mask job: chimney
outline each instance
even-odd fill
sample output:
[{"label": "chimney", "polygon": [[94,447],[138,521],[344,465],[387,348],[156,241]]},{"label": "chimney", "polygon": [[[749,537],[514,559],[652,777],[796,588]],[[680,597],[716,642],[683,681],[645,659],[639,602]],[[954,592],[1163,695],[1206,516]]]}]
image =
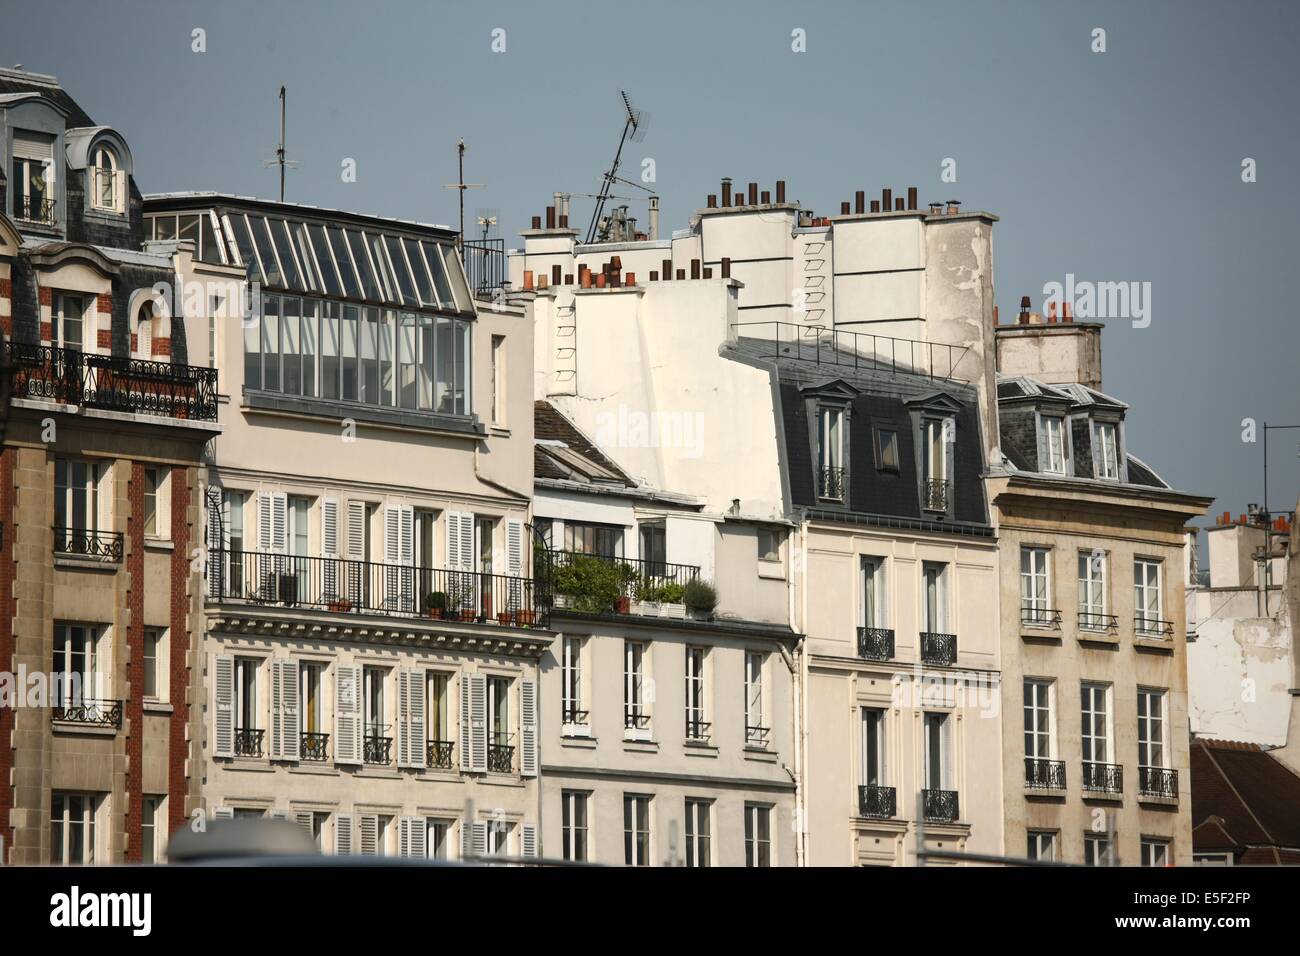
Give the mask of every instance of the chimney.
[{"label": "chimney", "polygon": [[717,194],[709,194],[707,197],[707,208],[717,208]]},{"label": "chimney", "polygon": [[870,212],[874,214],[880,212],[880,200],[870,200]]},{"label": "chimney", "polygon": [[658,196],[649,196],[649,232],[648,236],[651,241],[657,240],[659,236],[660,201]]},{"label": "chimney", "polygon": [[1048,313],[1047,322],[1050,324],[1057,324],[1057,302],[1053,300],[1048,302]]},{"label": "chimney", "polygon": [[936,216],[941,215],[943,210],[943,204],[939,202],[933,202],[929,204],[930,216]]},{"label": "chimney", "polygon": [[776,204],[784,204],[786,201],[786,183],[782,180],[777,180],[775,186]]},{"label": "chimney", "polygon": [[713,272],[712,268],[703,268],[703,279],[711,279],[713,276]]},{"label": "chimney", "polygon": [[1029,322],[1029,312],[1031,301],[1029,295],[1025,295],[1021,297],[1020,308],[1018,319],[1018,324],[1026,326]]},{"label": "chimney", "polygon": [[571,287],[574,283],[574,278],[573,274],[569,273],[565,273],[564,280],[564,284]]},{"label": "chimney", "polygon": [[546,227],[548,230],[552,230],[556,228],[556,211],[555,206],[546,206],[545,215]]},{"label": "chimney", "polygon": [[732,181],[730,177],[724,177],[721,181],[721,204],[724,208],[732,205],[731,198],[731,189]]},{"label": "chimney", "polygon": [[558,216],[559,224],[560,229],[567,229],[569,224],[568,221],[568,214],[562,214]]},{"label": "chimney", "polygon": [[897,197],[895,200],[895,211],[905,211],[905,201],[903,197]]},{"label": "chimney", "polygon": [[748,185],[748,205],[758,205],[758,182],[750,182]]},{"label": "chimney", "polygon": [[997,305],[993,305],[993,325],[995,326],[999,325],[999,310]]},{"label": "chimney", "polygon": [[551,279],[551,284],[557,286],[561,284],[562,278],[562,267],[559,263],[552,266]]},{"label": "chimney", "polygon": [[663,259],[661,264],[662,269],[661,274],[665,280],[671,280],[672,276],[672,264],[671,259]]},{"label": "chimney", "polygon": [[850,203],[846,201],[841,203],[840,211],[841,215],[849,215],[850,211]]},{"label": "chimney", "polygon": [[651,282],[655,282],[659,280],[659,272],[656,270],[651,270],[649,274]]},{"label": "chimney", "polygon": [[954,215],[958,214],[961,203],[954,199],[947,200],[947,215]]},{"label": "chimney", "polygon": [[701,260],[697,259],[692,259],[690,263],[691,275],[691,279],[700,279]]},{"label": "chimney", "polygon": [[908,187],[907,194],[907,209],[913,211],[917,210],[918,206],[918,191],[917,187]]},{"label": "chimney", "polygon": [[1073,323],[1073,318],[1071,310],[1071,305],[1068,301],[1062,302],[1062,316],[1061,321],[1067,323]]},{"label": "chimney", "polygon": [[548,278],[544,273],[538,277],[538,290],[544,290],[548,288]]},{"label": "chimney", "polygon": [[731,261],[729,257],[723,257],[721,260],[721,277],[728,280],[731,276]]},{"label": "chimney", "polygon": [[541,216],[532,216],[531,219],[531,228],[535,230],[541,230]]},{"label": "chimney", "polygon": [[679,281],[684,281],[686,277],[686,273],[684,269],[677,269],[675,278]]},{"label": "chimney", "polygon": [[581,288],[589,290],[592,286],[592,275],[589,267],[584,265],[580,266],[579,281]]},{"label": "chimney", "polygon": [[532,270],[524,270],[523,287],[526,292],[534,288],[534,274]]},{"label": "chimney", "polygon": [[882,212],[888,212],[893,208],[892,189],[888,188],[882,188],[881,206]]},{"label": "chimney", "polygon": [[636,282],[636,274],[633,272],[629,272],[627,275],[625,285],[629,287],[635,286]]},{"label": "chimney", "polygon": [[767,205],[771,203],[771,195],[769,191],[763,191],[760,195],[760,201],[763,205]]}]

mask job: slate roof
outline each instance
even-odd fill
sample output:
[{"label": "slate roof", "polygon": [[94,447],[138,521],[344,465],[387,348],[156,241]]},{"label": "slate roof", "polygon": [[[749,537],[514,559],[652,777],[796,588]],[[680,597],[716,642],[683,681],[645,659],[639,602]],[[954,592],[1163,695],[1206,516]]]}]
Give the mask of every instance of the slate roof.
[{"label": "slate roof", "polygon": [[546,400],[537,400],[534,404],[534,469],[535,477],[614,485],[635,488],[637,484],[610,459],[601,452],[566,416]]},{"label": "slate roof", "polygon": [[1237,864],[1300,864],[1300,777],[1271,754],[1254,744],[1197,738],[1192,741],[1190,759],[1193,838],[1193,852],[1232,852]]},{"label": "slate roof", "polygon": [[56,104],[68,113],[66,124],[68,128],[96,126],[92,119],[68,93],[58,85],[54,85],[50,77],[39,78],[36,74],[30,79],[20,79],[11,71],[6,71],[0,75],[0,95],[30,93],[36,93]]}]

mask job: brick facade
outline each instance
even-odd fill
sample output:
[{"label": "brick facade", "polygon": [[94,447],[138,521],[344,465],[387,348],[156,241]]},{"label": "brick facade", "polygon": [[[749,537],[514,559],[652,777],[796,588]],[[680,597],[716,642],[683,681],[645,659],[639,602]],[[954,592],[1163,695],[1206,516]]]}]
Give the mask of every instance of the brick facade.
[{"label": "brick facade", "polygon": [[124,827],[127,837],[124,858],[126,862],[141,863],[141,809],[143,794],[143,747],[144,725],[143,701],[144,677],[144,533],[143,525],[144,503],[144,464],[132,461],[128,494],[128,510],[126,552],[126,568],[130,582],[127,599],[130,624],[127,629],[127,680],[129,691],[126,698],[123,729],[127,762],[126,773],[126,805],[124,811]]},{"label": "brick facade", "polygon": [[[13,652],[12,625],[14,614],[13,582],[16,570],[14,560],[13,462],[16,451],[0,447],[0,521],[3,525],[3,540],[0,544],[0,670],[13,671]],[[10,744],[14,711],[11,707],[0,706],[0,838],[4,845],[4,857],[0,859],[0,864],[6,863],[13,843],[13,831],[10,817],[13,804],[13,794],[10,781],[13,764],[13,752]]]},{"label": "brick facade", "polygon": [[190,550],[191,510],[195,493],[191,481],[191,469],[177,467],[171,473],[171,534],[172,538],[169,649],[169,686],[172,711],[168,732],[168,811],[167,828],[170,833],[184,824],[188,814],[187,799],[189,791],[189,751],[188,726],[190,718],[189,696],[190,680],[189,654],[193,642],[189,619],[192,577]]}]

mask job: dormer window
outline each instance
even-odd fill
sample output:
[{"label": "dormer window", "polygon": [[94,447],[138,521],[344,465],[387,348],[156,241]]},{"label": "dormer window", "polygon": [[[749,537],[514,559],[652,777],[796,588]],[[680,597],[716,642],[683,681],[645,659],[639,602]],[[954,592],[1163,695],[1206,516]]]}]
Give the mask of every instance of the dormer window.
[{"label": "dormer window", "polygon": [[844,428],[845,410],[841,407],[823,405],[818,407],[818,498],[843,501],[845,496],[847,474],[844,465]]},{"label": "dormer window", "polygon": [[1064,417],[1054,416],[1042,416],[1043,440],[1043,452],[1042,471],[1053,474],[1065,475],[1066,470],[1065,422]]},{"label": "dormer window", "polygon": [[1118,449],[1118,429],[1116,424],[1111,422],[1096,422],[1094,426],[1094,444],[1097,467],[1097,477],[1117,481],[1120,477]]},{"label": "dormer window", "polygon": [[92,204],[97,209],[122,213],[125,188],[117,154],[108,145],[100,145],[94,149],[90,171]]},{"label": "dormer window", "polygon": [[877,466],[879,470],[897,472],[899,468],[898,436],[896,430],[879,428],[876,433]]},{"label": "dormer window", "polygon": [[924,422],[923,452],[924,502],[927,511],[947,511],[949,496],[948,432],[953,426],[950,419],[926,418]]},{"label": "dormer window", "polygon": [[11,186],[15,218],[29,222],[50,225],[55,224],[54,205],[55,186],[54,143],[51,137],[17,131],[13,140],[13,160]]}]

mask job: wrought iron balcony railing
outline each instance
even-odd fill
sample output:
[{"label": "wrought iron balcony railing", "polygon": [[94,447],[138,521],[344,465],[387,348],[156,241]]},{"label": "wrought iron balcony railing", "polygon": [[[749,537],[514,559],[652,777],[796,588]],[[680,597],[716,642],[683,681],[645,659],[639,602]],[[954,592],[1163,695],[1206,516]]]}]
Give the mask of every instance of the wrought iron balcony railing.
[{"label": "wrought iron balcony railing", "polygon": [[921,640],[921,655],[923,663],[935,665],[952,665],[956,663],[957,655],[957,638],[955,634],[950,634],[934,632],[922,632],[920,636]]},{"label": "wrought iron balcony railing", "polygon": [[562,722],[566,725],[584,725],[588,723],[589,717],[589,711],[580,709],[576,705],[570,704],[565,704],[562,709]]},{"label": "wrought iron balcony railing", "polygon": [[[523,577],[380,563],[340,558],[322,558],[211,548],[208,556],[208,599],[219,601],[231,600],[289,607],[314,607],[337,613],[365,613],[485,623],[514,627],[545,626],[546,616],[540,613],[534,600],[534,581]],[[441,594],[442,607],[432,606]]]},{"label": "wrought iron balcony railing", "polygon": [[753,748],[764,749],[768,748],[770,736],[770,727],[747,725],[746,726],[746,746]]},{"label": "wrought iron balcony railing", "polygon": [[826,467],[818,470],[818,498],[836,501],[845,501],[848,484],[848,474],[845,468],[839,467]]},{"label": "wrought iron balcony railing", "polygon": [[947,511],[949,499],[949,490],[950,482],[945,479],[930,478],[925,480],[924,492],[925,496],[924,509],[930,511]]},{"label": "wrought iron balcony railing", "polygon": [[56,554],[100,559],[107,563],[120,563],[123,556],[123,534],[119,532],[57,527],[53,528],[54,536],[54,550]]},{"label": "wrought iron balcony railing", "polygon": [[688,717],[686,721],[686,739],[692,741],[701,742],[705,742],[710,739],[711,731],[711,723],[698,719]]},{"label": "wrought iron balcony railing", "polygon": [[569,569],[580,568],[583,561],[596,561],[616,566],[620,570],[623,595],[632,600],[680,603],[682,587],[699,577],[699,566],[564,550],[550,550],[541,553],[535,564],[539,601],[550,604],[557,593],[574,598],[577,586]]},{"label": "wrought iron balcony railing", "polygon": [[1175,799],[1179,797],[1178,780],[1178,772],[1172,769],[1156,767],[1139,766],[1139,795]]},{"label": "wrought iron balcony railing", "polygon": [[19,219],[29,222],[52,225],[56,222],[55,212],[56,206],[56,201],[52,199],[46,199],[34,196],[26,196],[16,195],[15,200],[15,216]]},{"label": "wrought iron balcony railing", "polygon": [[329,734],[314,732],[301,732],[300,737],[300,757],[301,761],[324,762],[327,758],[327,749]]},{"label": "wrought iron balcony railing", "polygon": [[387,765],[391,764],[391,751],[393,739],[389,732],[391,726],[372,724],[366,726],[363,738],[363,759],[366,764]]},{"label": "wrought iron balcony railing", "polygon": [[858,787],[859,805],[859,816],[877,819],[886,819],[893,818],[896,814],[896,792],[894,788],[876,785],[863,785]]},{"label": "wrought iron balcony railing", "polygon": [[442,740],[427,740],[426,766],[431,769],[453,769],[453,752],[454,742]]},{"label": "wrought iron balcony railing", "polygon": [[1082,783],[1083,789],[1091,792],[1113,794],[1121,794],[1123,790],[1123,766],[1089,761],[1084,761],[1082,765]]},{"label": "wrought iron balcony railing", "polygon": [[1173,636],[1173,625],[1171,621],[1162,620],[1150,615],[1139,614],[1134,617],[1134,627],[1136,635],[1146,639],[1164,640]]},{"label": "wrought iron balcony railing", "polygon": [[501,287],[507,278],[508,268],[503,238],[479,240],[463,239],[461,252],[468,282],[471,289],[476,296],[489,294],[494,290]]},{"label": "wrought iron balcony railing", "polygon": [[928,822],[956,822],[959,818],[959,803],[957,791],[934,789],[922,790],[924,819]]},{"label": "wrought iron balcony railing", "polygon": [[1081,629],[1101,631],[1115,631],[1118,627],[1118,615],[1090,612],[1078,612],[1078,625]]},{"label": "wrought iron balcony railing", "polygon": [[1060,629],[1062,621],[1062,616],[1059,610],[1049,608],[1026,605],[1021,606],[1021,623],[1029,626]]},{"label": "wrought iron balcony railing", "polygon": [[893,660],[895,653],[895,634],[892,629],[872,627],[858,627],[858,655],[866,660],[886,661]]},{"label": "wrought iron balcony railing", "polygon": [[625,729],[634,730],[643,730],[648,728],[650,723],[650,714],[642,712],[638,709],[630,710],[625,709]]},{"label": "wrought iron balcony railing", "polygon": [[488,768],[489,772],[506,773],[513,772],[515,747],[508,742],[511,738],[511,734],[496,734],[488,742]]},{"label": "wrought iron balcony railing", "polygon": [[1062,790],[1066,788],[1066,774],[1064,761],[1039,758],[1025,757],[1025,786],[1032,789],[1055,790]]},{"label": "wrought iron balcony railing", "polygon": [[13,398],[40,399],[111,411],[136,413],[200,421],[217,421],[217,369],[89,353],[73,349],[8,341],[0,344],[0,365],[7,361],[11,369]]},{"label": "wrought iron balcony railing", "polygon": [[52,708],[52,719],[56,721],[89,725],[99,727],[109,727],[120,730],[122,725],[123,704],[121,700],[79,699],[74,699]]},{"label": "wrought iron balcony railing", "polygon": [[254,757],[259,758],[263,756],[263,749],[264,729],[248,728],[236,728],[234,734],[234,756],[239,757]]}]

